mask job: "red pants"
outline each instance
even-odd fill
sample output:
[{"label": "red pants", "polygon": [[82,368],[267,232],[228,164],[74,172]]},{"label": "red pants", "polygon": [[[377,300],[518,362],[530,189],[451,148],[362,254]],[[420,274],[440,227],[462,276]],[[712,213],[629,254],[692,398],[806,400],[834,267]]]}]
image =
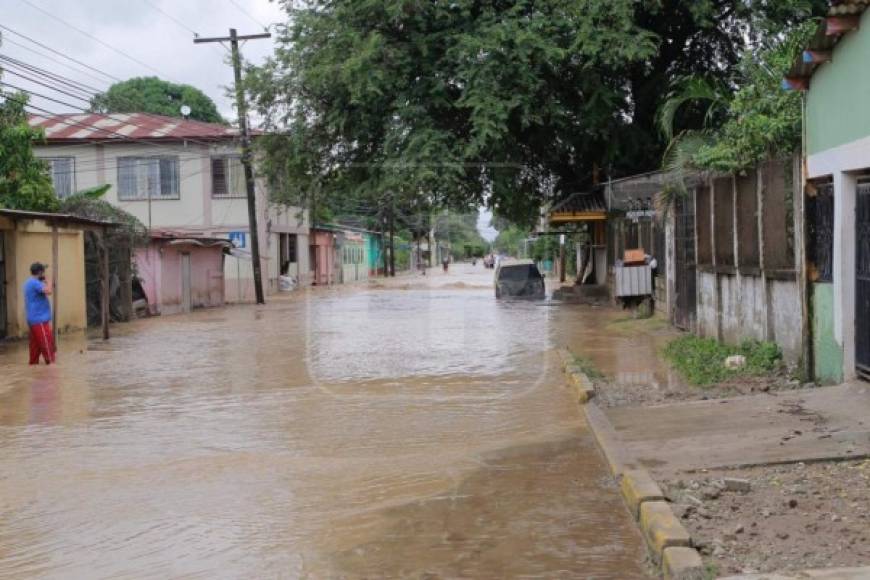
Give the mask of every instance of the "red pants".
[{"label": "red pants", "polygon": [[37,365],[41,354],[47,364],[55,363],[55,348],[51,325],[48,321],[44,323],[30,325],[30,358],[29,365]]}]

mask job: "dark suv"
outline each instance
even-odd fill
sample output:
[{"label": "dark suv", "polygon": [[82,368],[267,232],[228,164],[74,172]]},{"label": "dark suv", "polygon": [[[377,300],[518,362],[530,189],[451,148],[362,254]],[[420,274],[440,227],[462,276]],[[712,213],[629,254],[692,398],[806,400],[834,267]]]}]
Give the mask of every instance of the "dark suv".
[{"label": "dark suv", "polygon": [[545,297],[545,286],[544,279],[534,262],[530,260],[502,260],[497,267],[495,274],[495,288],[496,298],[522,298],[541,299]]}]

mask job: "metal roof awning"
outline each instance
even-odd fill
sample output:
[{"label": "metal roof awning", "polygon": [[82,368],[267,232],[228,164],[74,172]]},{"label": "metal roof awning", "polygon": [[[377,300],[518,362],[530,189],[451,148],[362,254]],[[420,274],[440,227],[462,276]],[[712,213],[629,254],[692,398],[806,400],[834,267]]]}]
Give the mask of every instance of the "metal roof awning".
[{"label": "metal roof awning", "polygon": [[74,224],[93,228],[96,227],[102,228],[117,227],[121,224],[113,222],[81,217],[70,214],[31,211],[0,208],[0,216],[4,216],[14,220],[41,220],[53,224]]},{"label": "metal roof awning", "polygon": [[548,213],[548,222],[555,224],[578,223],[594,221],[603,221],[607,219],[607,207],[601,190],[596,190],[589,192],[581,192],[575,193],[555,205]]},{"label": "metal roof awning", "polygon": [[858,29],[863,12],[870,6],[870,0],[832,0],[826,18],[822,20],[813,36],[806,47],[797,57],[782,83],[784,88],[803,91],[808,90],[811,78],[817,68],[832,59],[833,50],[841,38],[850,32]]}]

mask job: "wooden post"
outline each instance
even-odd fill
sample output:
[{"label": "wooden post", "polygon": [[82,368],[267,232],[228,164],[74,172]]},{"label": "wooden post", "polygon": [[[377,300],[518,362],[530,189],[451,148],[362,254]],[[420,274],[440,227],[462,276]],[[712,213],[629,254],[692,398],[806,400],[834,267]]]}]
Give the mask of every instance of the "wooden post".
[{"label": "wooden post", "polygon": [[395,277],[395,244],[394,239],[395,231],[395,222],[394,218],[395,210],[395,199],[393,194],[391,192],[391,203],[389,217],[389,247],[390,251],[389,258],[389,277]]},{"label": "wooden post", "polygon": [[52,308],[52,329],[54,349],[57,350],[58,318],[58,290],[57,285],[58,281],[59,261],[59,235],[58,228],[56,223],[52,223],[52,253],[51,276]]},{"label": "wooden post", "polygon": [[100,270],[101,306],[101,315],[102,335],[104,340],[109,340],[109,265],[108,248],[106,244],[106,232],[104,228],[100,234],[99,246]]},{"label": "wooden post", "polygon": [[121,286],[120,293],[122,317],[124,321],[129,321],[133,319],[132,294],[132,256],[130,250],[131,246],[125,246],[123,260],[120,267],[120,276]]}]

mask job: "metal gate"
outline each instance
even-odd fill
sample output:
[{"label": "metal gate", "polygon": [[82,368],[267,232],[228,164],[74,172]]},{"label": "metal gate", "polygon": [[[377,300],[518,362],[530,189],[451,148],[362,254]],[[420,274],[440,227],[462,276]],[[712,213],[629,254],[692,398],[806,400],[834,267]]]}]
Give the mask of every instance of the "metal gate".
[{"label": "metal gate", "polygon": [[856,209],[856,293],[855,316],[855,356],[857,373],[864,378],[870,378],[870,183],[859,183],[857,190]]},{"label": "metal gate", "polygon": [[675,224],[674,237],[675,250],[674,255],[674,287],[675,293],[673,323],[679,328],[686,330],[693,330],[696,317],[696,268],[695,245],[695,220],[694,201],[691,193],[687,196],[678,196],[675,202],[674,209]]}]

